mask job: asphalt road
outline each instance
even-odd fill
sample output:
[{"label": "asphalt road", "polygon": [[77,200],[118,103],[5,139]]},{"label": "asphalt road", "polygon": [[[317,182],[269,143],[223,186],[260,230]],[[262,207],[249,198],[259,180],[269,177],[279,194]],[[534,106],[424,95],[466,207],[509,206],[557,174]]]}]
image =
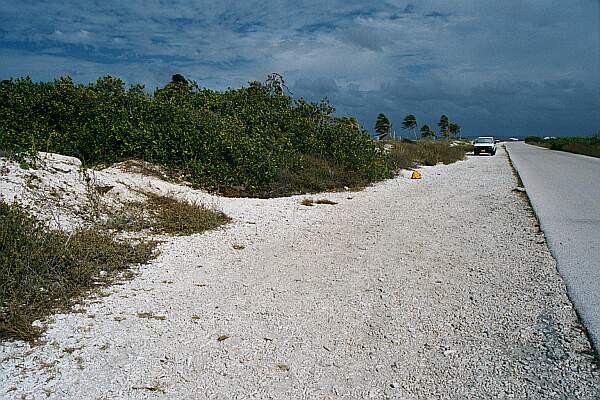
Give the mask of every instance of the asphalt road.
[{"label": "asphalt road", "polygon": [[551,251],[557,261],[558,269],[566,284],[569,295],[589,332],[596,350],[600,352],[600,159],[563,152],[550,150],[518,142],[505,145],[511,158],[523,181],[530,199],[547,239]]}]

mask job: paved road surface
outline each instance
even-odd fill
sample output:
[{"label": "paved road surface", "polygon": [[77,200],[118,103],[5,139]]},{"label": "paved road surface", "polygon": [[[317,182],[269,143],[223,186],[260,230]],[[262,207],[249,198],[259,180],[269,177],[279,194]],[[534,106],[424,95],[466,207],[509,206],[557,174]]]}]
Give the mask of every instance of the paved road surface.
[{"label": "paved road surface", "polygon": [[559,271],[566,283],[569,294],[590,333],[596,349],[600,351],[600,159],[563,152],[549,150],[519,142],[506,144],[509,154],[523,181],[533,206],[548,240],[550,249],[557,261]]}]

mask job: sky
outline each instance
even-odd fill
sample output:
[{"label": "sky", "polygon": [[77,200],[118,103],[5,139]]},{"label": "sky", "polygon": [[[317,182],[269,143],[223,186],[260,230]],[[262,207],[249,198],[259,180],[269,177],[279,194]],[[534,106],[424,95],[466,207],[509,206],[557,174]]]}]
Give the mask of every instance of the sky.
[{"label": "sky", "polygon": [[316,101],[326,95],[337,109],[336,115],[354,115],[371,132],[378,112],[388,115],[398,135],[410,135],[400,128],[405,114],[414,113],[419,123],[435,127],[442,113],[461,126],[463,135],[523,136],[528,135],[550,136],[589,135],[600,131],[600,0],[469,0],[357,1],[353,0],[209,1],[197,0],[59,1],[0,0],[0,80],[28,76],[37,81],[48,81],[68,74],[78,83],[89,83],[104,75],[118,76],[129,84],[142,83],[150,90],[165,85],[177,72],[205,87],[218,90],[245,85],[252,80],[264,81],[269,72],[281,73],[294,96]]}]

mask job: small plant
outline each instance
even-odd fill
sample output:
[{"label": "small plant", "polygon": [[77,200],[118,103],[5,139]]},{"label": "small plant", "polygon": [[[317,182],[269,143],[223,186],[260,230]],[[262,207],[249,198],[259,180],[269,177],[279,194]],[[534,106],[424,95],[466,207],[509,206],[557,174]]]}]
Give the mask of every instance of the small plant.
[{"label": "small plant", "polygon": [[138,318],[155,320],[166,320],[166,316],[161,315],[157,315],[152,312],[140,312],[142,313],[137,313],[137,316]]},{"label": "small plant", "polygon": [[333,205],[335,205],[339,203],[326,199],[322,198],[324,199],[318,199],[313,202],[316,204]]},{"label": "small plant", "polygon": [[301,205],[308,206],[313,206],[314,204],[314,200],[309,198],[304,198],[300,203]]},{"label": "small plant", "polygon": [[287,372],[291,369],[290,368],[287,364],[281,363],[277,363],[276,365],[276,369],[280,371]]},{"label": "small plant", "polygon": [[314,200],[310,198],[306,198],[302,200],[300,204],[306,206],[314,206],[315,204],[330,205],[335,205],[339,203],[324,198],[315,200]]}]

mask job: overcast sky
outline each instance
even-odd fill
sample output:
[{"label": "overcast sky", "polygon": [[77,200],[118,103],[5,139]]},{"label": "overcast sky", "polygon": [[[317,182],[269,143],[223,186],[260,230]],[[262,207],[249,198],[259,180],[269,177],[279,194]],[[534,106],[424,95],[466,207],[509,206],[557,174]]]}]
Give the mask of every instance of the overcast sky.
[{"label": "overcast sky", "polygon": [[420,124],[435,125],[442,112],[461,125],[466,135],[579,135],[600,132],[600,0],[565,0],[357,1],[351,0],[237,1],[147,0],[58,1],[0,0],[0,79],[28,76],[39,82],[70,74],[78,82],[88,83],[104,75],[118,76],[130,83],[143,83],[150,89],[166,84],[173,73],[181,73],[205,87],[216,89],[246,85],[249,80],[264,80],[268,73],[281,72],[295,97],[303,96],[312,100],[328,95],[340,115],[355,115],[371,132],[377,113],[386,113],[399,132],[401,121],[407,113],[415,114]]}]

